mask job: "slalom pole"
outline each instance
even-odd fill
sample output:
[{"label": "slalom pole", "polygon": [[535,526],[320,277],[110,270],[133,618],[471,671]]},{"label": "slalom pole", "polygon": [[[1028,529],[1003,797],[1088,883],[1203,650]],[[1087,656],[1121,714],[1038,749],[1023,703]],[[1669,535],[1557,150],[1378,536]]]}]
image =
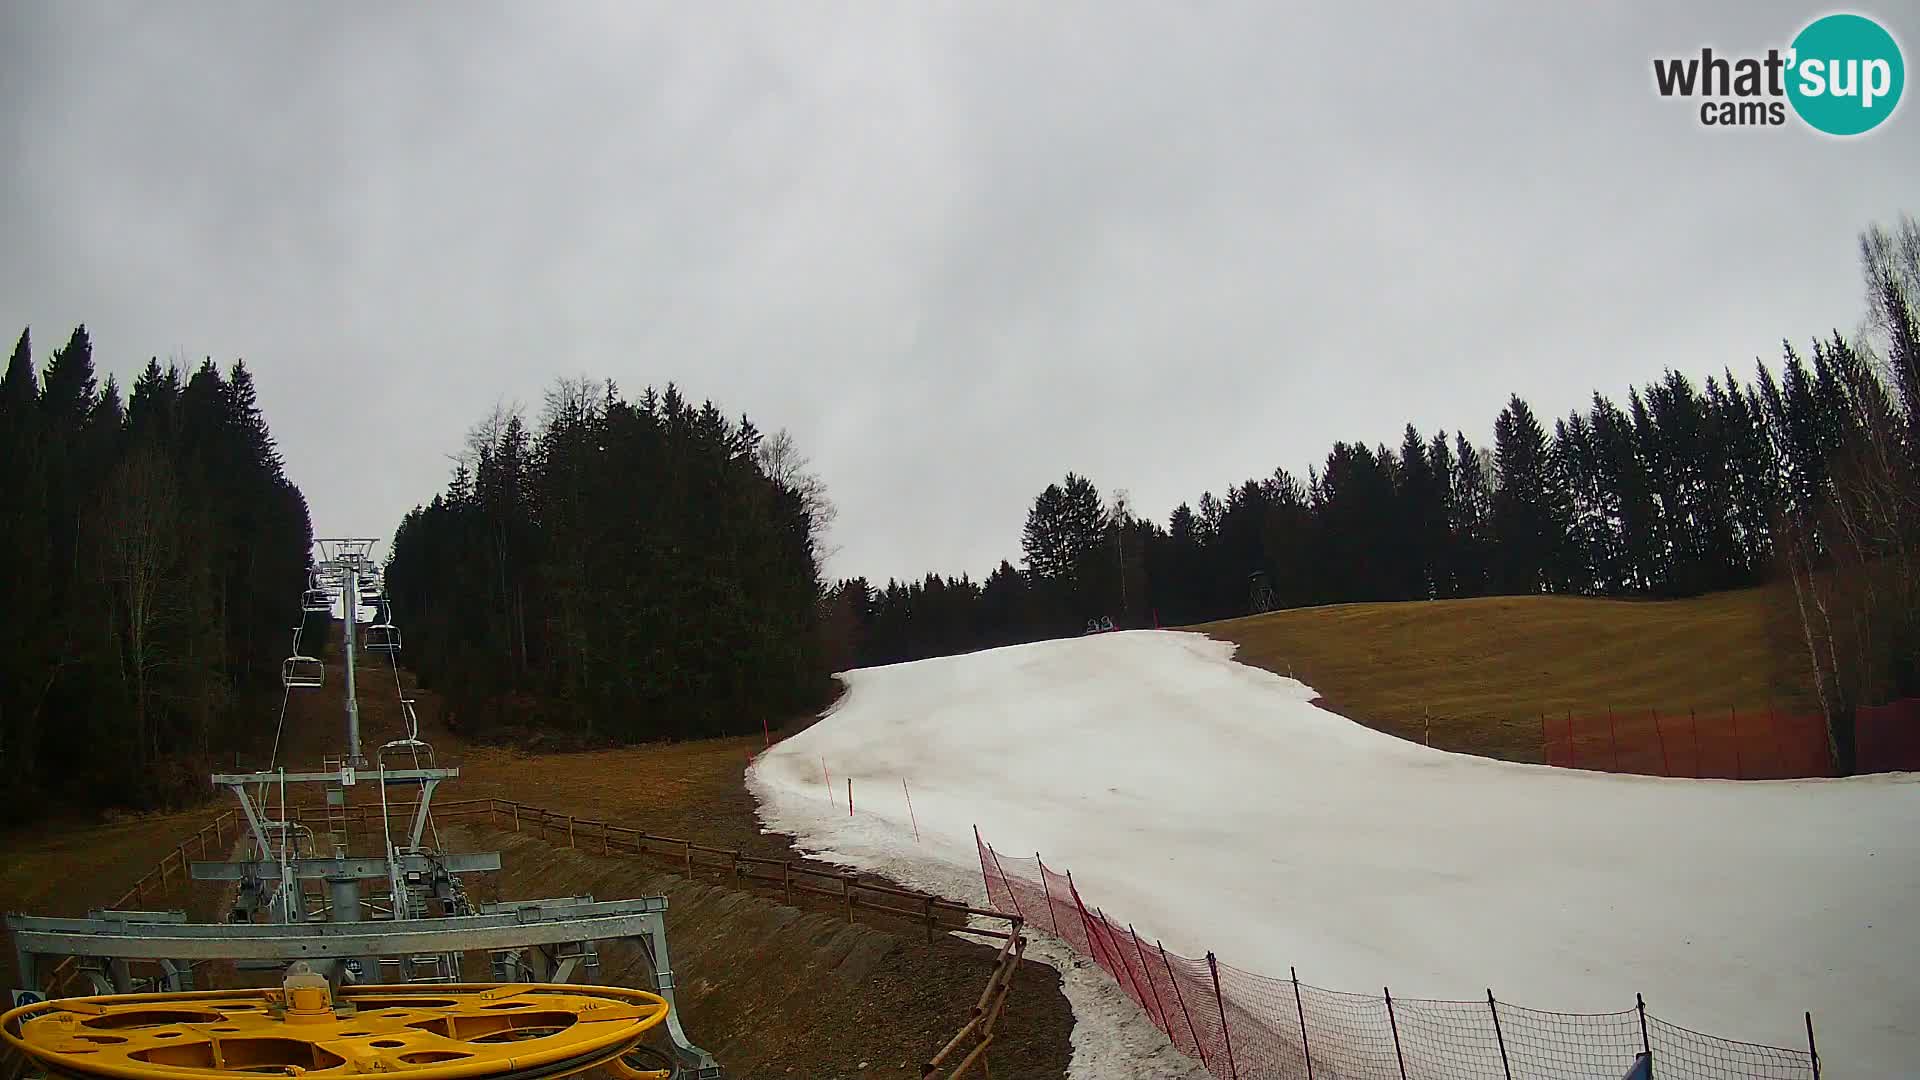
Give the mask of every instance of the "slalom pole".
[{"label": "slalom pole", "polygon": [[913,827],[916,843],[920,843],[920,838],[917,826],[917,818],[914,814],[911,802],[910,789],[909,791],[907,781],[903,776],[902,780],[903,788]]},{"label": "slalom pole", "polygon": [[848,801],[848,805],[849,817],[853,816],[854,810],[852,780],[850,776],[847,779]]},{"label": "slalom pole", "polygon": [[833,804],[830,772],[827,767],[824,757],[821,760],[825,782],[826,791],[830,804]]}]

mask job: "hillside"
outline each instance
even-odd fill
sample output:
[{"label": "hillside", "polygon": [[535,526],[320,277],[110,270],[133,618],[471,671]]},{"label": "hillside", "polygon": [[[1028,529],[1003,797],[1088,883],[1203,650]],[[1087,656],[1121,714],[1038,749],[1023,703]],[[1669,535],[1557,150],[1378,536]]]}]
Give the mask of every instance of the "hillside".
[{"label": "hillside", "polygon": [[[1429,749],[1352,723],[1312,704],[1317,688],[1233,661],[1231,644],[1194,633],[1144,630],[1055,640],[846,673],[847,695],[826,719],[757,756],[747,778],[770,826],[854,866],[957,896],[982,896],[984,873],[1020,873],[1036,854],[1072,878],[1067,895],[1204,973],[1216,953],[1235,1046],[1276,1045],[1304,1025],[1325,1025],[1326,1075],[1397,1076],[1386,1015],[1363,1028],[1352,1000],[1299,1021],[1289,977],[1334,991],[1468,1002],[1491,987],[1504,1000],[1565,1014],[1631,1009],[1639,992],[1656,1014],[1696,1032],[1790,1048],[1804,1043],[1803,1011],[1812,1010],[1823,1051],[1858,1075],[1893,1075],[1910,1055],[1915,925],[1898,914],[1920,883],[1913,815],[1920,810],[1920,785],[1911,774],[1759,783],[1667,779],[1518,764]],[[1544,1052],[1512,1075],[1622,1075],[1630,1062],[1599,1026],[1583,1035],[1564,1018],[1522,1039]],[[1419,1075],[1502,1075],[1450,1006],[1432,1005],[1417,1036],[1402,1013],[1401,1034],[1428,1041]],[[1336,1044],[1363,1067],[1328,1068]],[[1668,1061],[1720,1051],[1695,1042]],[[986,871],[975,837],[997,846]],[[1033,879],[1033,888],[1051,908],[1050,886]],[[849,813],[842,786],[863,794]]]},{"label": "hillside", "polygon": [[1811,685],[1791,637],[1790,597],[1771,589],[1757,588],[1675,601],[1612,600],[1557,596],[1492,597],[1422,602],[1344,604],[1287,610],[1188,628],[1238,644],[1237,660],[1304,680],[1322,695],[1328,707],[1370,727],[1413,740],[1426,742],[1429,716],[1434,747],[1517,761],[1541,761],[1541,715],[1656,709],[1667,712],[1768,708],[1812,710]]}]

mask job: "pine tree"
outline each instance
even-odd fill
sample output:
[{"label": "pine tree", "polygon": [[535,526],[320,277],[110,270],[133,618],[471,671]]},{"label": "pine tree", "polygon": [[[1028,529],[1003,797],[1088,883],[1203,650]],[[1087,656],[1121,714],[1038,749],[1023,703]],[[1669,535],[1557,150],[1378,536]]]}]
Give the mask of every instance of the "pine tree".
[{"label": "pine tree", "polygon": [[1526,403],[1515,394],[1495,422],[1495,468],[1498,477],[1493,499],[1492,532],[1499,553],[1498,580],[1501,590],[1516,593],[1533,593],[1549,589],[1567,532],[1564,495],[1554,475],[1547,435]]},{"label": "pine tree", "polygon": [[30,330],[23,330],[9,361],[4,377],[0,377],[0,422],[19,422],[37,402],[38,392],[31,354]]},{"label": "pine tree", "polygon": [[77,431],[84,423],[94,404],[97,389],[90,337],[82,326],[75,329],[66,344],[52,355],[45,370],[40,402],[44,414],[55,429],[67,432]]},{"label": "pine tree", "polygon": [[[192,403],[177,379],[151,363],[125,404],[115,377],[97,385],[90,340],[83,326],[51,357],[37,389],[25,339],[0,384],[0,499],[0,548],[12,572],[0,586],[7,617],[0,623],[0,752],[19,790],[29,792],[55,771],[64,779],[55,801],[159,807],[202,790],[208,754],[268,692],[279,699],[278,656],[265,653],[250,633],[224,634],[241,567],[282,567],[283,574],[255,574],[238,590],[255,599],[256,623],[280,637],[302,581],[310,536],[304,500],[255,443],[238,437],[223,414],[174,415],[187,404],[228,401],[229,389],[216,372],[196,374]],[[245,537],[227,535],[236,519],[258,524]],[[254,431],[266,443],[264,418],[254,415]],[[262,475],[279,485],[262,498]]]},{"label": "pine tree", "polygon": [[1405,428],[1399,454],[1398,478],[1400,570],[1402,577],[1401,593],[1408,598],[1427,599],[1439,595],[1437,558],[1439,551],[1435,536],[1436,526],[1444,521],[1444,509],[1440,483],[1427,456],[1427,444],[1410,422]]}]

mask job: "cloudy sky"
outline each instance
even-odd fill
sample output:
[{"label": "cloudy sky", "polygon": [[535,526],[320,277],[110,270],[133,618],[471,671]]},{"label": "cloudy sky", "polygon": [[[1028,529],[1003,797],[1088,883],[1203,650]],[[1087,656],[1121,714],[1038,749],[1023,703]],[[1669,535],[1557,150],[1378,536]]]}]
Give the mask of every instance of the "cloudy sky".
[{"label": "cloudy sky", "polygon": [[1920,121],[1912,101],[1874,135],[1841,142],[1799,127],[1714,130],[1652,89],[1652,57],[1781,47],[1818,9],[1795,3],[1366,5],[1102,3],[438,3],[415,5],[110,4],[18,0],[0,5],[0,329],[32,328],[40,355],[87,323],[102,367],[126,380],[151,356],[249,361],[271,425],[322,534],[390,535],[400,514],[440,489],[466,429],[500,401],[537,405],[556,376],[612,377],[630,391],[669,381],[797,437],[840,507],[833,574],[981,573],[1017,551],[1024,510],[1039,487],[1075,469],[1160,519],[1178,502],[1284,465],[1303,475],[1335,439],[1396,443],[1402,425],[1467,430],[1481,442],[1512,391],[1549,416],[1677,368],[1699,377],[1859,320],[1856,232],[1919,208]]}]

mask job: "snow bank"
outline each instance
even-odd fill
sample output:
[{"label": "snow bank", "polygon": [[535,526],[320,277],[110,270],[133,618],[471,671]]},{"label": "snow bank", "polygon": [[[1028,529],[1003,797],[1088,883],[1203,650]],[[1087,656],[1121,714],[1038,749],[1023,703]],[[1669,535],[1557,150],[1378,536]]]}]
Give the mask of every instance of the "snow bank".
[{"label": "snow bank", "polygon": [[[1735,1039],[1804,1047],[1803,1010],[1812,1010],[1829,1076],[1906,1074],[1920,1027],[1920,778],[1909,774],[1840,780],[1748,782],[1614,776],[1492,761],[1433,750],[1373,731],[1314,706],[1306,685],[1231,661],[1234,645],[1187,633],[1145,631],[1091,636],[847,673],[848,692],[830,716],[761,756],[748,774],[766,822],[826,856],[976,902],[983,897],[972,827],[998,847],[1072,870],[1082,896],[1181,954],[1216,953],[1236,967],[1364,993],[1388,984],[1399,997],[1478,998],[1490,985],[1504,1001],[1570,1012],[1627,1008],[1638,991],[1668,1021]],[[921,839],[913,836],[901,780],[908,781]],[[844,783],[851,777],[857,814],[848,817]]]}]

